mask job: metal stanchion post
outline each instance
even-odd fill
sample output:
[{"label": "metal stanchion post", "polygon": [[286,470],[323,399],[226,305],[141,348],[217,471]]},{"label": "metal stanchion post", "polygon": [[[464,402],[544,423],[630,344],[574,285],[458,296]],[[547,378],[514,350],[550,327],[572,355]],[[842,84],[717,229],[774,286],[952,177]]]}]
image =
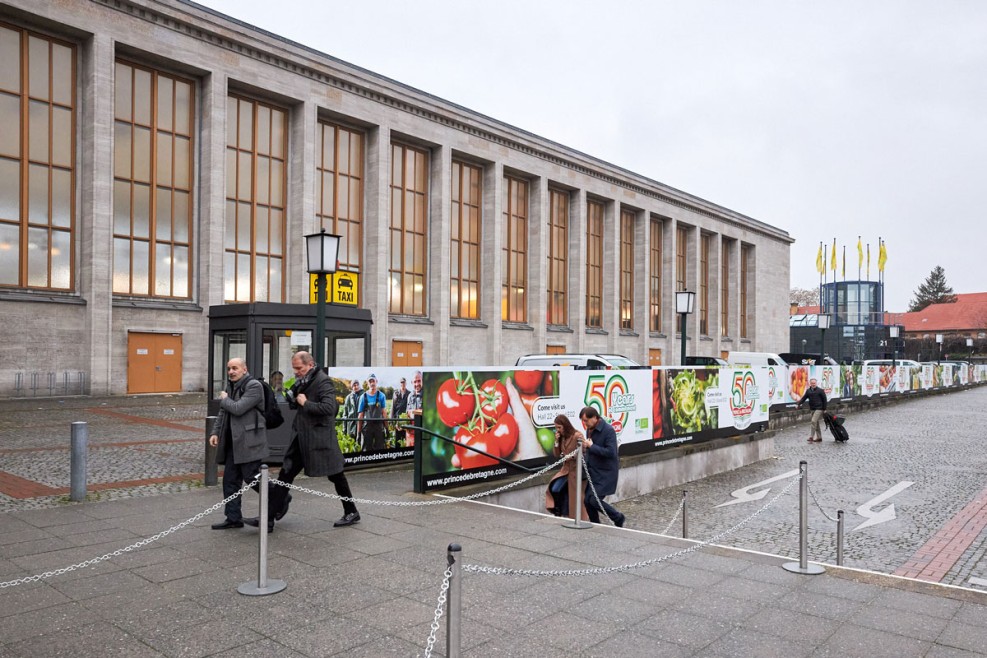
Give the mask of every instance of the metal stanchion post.
[{"label": "metal stanchion post", "polygon": [[687,540],[688,536],[688,526],[687,503],[687,490],[683,490],[682,495],[682,538]]},{"label": "metal stanchion post", "polygon": [[844,510],[837,510],[837,545],[836,552],[837,558],[836,558],[838,567],[843,565],[844,528]]},{"label": "metal stanchion post", "polygon": [[577,445],[576,466],[575,508],[570,503],[570,512],[572,512],[574,517],[571,524],[567,521],[563,523],[563,527],[574,529],[585,529],[591,527],[591,523],[585,523],[582,521],[583,497],[582,475],[583,471],[583,453],[582,444]]},{"label": "metal stanchion post", "polygon": [[251,581],[241,584],[238,588],[239,593],[251,596],[259,596],[272,594],[282,591],[287,587],[284,580],[267,580],[268,507],[268,498],[269,476],[267,464],[262,464],[261,468],[258,525],[260,539],[259,544],[258,577],[256,582]]},{"label": "metal stanchion post", "polygon": [[801,477],[800,483],[799,512],[799,562],[784,563],[783,568],[788,571],[808,575],[817,575],[825,572],[824,568],[815,564],[809,565],[807,559],[808,494],[808,483],[807,462],[803,460],[798,464]]},{"label": "metal stanchion post", "polygon": [[205,420],[205,436],[204,459],[204,486],[216,486],[218,479],[218,465],[216,459],[217,447],[211,446],[209,442],[213,426],[216,420],[217,416],[208,416]]},{"label": "metal stanchion post", "polygon": [[70,500],[77,502],[85,500],[87,491],[87,478],[88,426],[86,422],[71,422],[70,487]]},{"label": "metal stanchion post", "polygon": [[459,658],[461,651],[461,621],[462,599],[461,550],[461,545],[453,543],[449,545],[447,554],[448,566],[451,571],[448,594],[447,643],[447,658]]}]

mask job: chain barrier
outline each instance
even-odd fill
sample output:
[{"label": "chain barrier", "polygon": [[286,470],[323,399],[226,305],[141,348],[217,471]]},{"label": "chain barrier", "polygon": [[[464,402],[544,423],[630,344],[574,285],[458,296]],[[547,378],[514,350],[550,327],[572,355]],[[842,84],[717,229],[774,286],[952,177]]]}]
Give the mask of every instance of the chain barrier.
[{"label": "chain barrier", "polygon": [[672,526],[676,521],[684,508],[685,504],[685,497],[683,496],[677,509],[674,515],[666,527],[662,530],[660,534],[667,535]]},{"label": "chain barrier", "polygon": [[609,517],[604,510],[602,501],[596,491],[595,486],[591,478],[586,460],[584,458],[582,462],[584,474],[590,490],[597,504],[597,508],[602,517],[607,519],[607,521],[610,525],[615,526],[614,522]]},{"label": "chain barrier", "polygon": [[425,658],[430,658],[436,639],[436,635],[440,627],[439,622],[443,614],[444,606],[447,600],[447,595],[450,585],[450,580],[452,576],[452,569],[451,566],[444,571],[444,576],[437,601],[437,605],[430,628],[430,632],[427,639],[424,654]]},{"label": "chain barrier", "polygon": [[607,567],[563,570],[533,570],[491,567],[476,565],[465,564],[461,567],[465,572],[515,576],[532,576],[536,577],[551,576],[580,576],[599,575],[619,572],[623,572],[656,564],[697,551],[705,546],[716,543],[734,532],[754,519],[774,504],[779,498],[787,493],[800,481],[802,476],[801,472],[794,476],[790,483],[763,506],[748,517],[726,530],[705,541],[699,542],[688,548],[659,557],[637,563]]},{"label": "chain barrier", "polygon": [[92,566],[112,558],[145,546],[189,525],[216,511],[232,500],[243,494],[254,485],[254,480],[243,486],[239,491],[191,518],[153,536],[144,539],[134,544],[83,562],[55,570],[10,581],[0,582],[0,589],[43,580],[49,578],[65,574],[81,568]]},{"label": "chain barrier", "polygon": [[811,480],[807,486],[808,491],[812,500],[821,513],[829,520],[832,522],[838,522],[838,519],[829,515],[822,506],[819,502],[814,493],[811,487]]},{"label": "chain barrier", "polygon": [[540,470],[521,479],[491,490],[476,493],[461,497],[452,497],[423,501],[389,501],[347,497],[332,493],[319,491],[300,486],[293,483],[286,483],[276,479],[269,480],[273,484],[285,487],[289,489],[310,494],[318,497],[363,504],[402,507],[415,507],[441,505],[473,500],[503,492],[532,480],[559,466],[576,455],[576,450],[563,456],[555,462],[544,467]]}]

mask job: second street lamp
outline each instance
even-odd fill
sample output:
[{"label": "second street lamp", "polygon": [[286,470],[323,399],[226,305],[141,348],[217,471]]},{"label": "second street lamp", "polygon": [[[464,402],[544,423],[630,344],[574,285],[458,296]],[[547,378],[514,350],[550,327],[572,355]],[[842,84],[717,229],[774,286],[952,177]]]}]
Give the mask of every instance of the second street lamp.
[{"label": "second street lamp", "polygon": [[308,273],[316,274],[317,300],[317,320],[313,356],[318,367],[322,368],[326,366],[325,359],[325,314],[327,283],[326,275],[334,273],[337,268],[338,253],[340,236],[326,233],[324,226],[320,232],[304,236],[306,241]]},{"label": "second street lamp", "polygon": [[889,336],[891,340],[893,350],[892,363],[892,371],[894,371],[896,359],[897,347],[897,341],[899,337],[900,328],[896,325],[891,325],[889,328]]},{"label": "second street lamp", "polygon": [[819,314],[817,317],[817,324],[821,332],[821,336],[820,357],[825,357],[826,353],[825,346],[825,331],[830,327],[830,316],[825,314]]},{"label": "second street lamp", "polygon": [[687,315],[693,313],[694,304],[696,293],[691,291],[679,291],[675,293],[676,312],[681,315],[681,358],[680,365],[685,365],[686,357],[687,323]]}]

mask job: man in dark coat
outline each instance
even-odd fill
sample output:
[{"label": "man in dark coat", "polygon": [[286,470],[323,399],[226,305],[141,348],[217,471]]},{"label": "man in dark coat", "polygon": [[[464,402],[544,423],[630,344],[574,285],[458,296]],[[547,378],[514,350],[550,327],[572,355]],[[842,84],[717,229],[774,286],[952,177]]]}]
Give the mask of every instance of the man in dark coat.
[{"label": "man in dark coat", "polygon": [[[335,419],[338,409],[334,387],[329,377],[315,362],[308,352],[297,352],[291,360],[296,379],[292,389],[295,400],[288,405],[297,410],[292,426],[292,440],[285,454],[278,480],[290,484],[302,470],[310,477],[326,476],[334,484],[336,492],[340,497],[353,498],[344,471],[344,459],[335,435]],[[269,502],[269,531],[273,528],[274,520],[280,520],[287,513],[291,498],[289,490],[281,485],[272,485]],[[344,515],[333,524],[337,527],[351,525],[360,521],[360,516],[354,503],[349,500],[343,500]],[[257,519],[248,519],[248,523],[255,526]]]},{"label": "man in dark coat", "polygon": [[[584,457],[593,487],[592,489],[587,482],[584,500],[589,520],[594,523],[600,523],[599,511],[603,511],[617,527],[623,527],[626,517],[603,499],[607,496],[614,494],[617,486],[619,465],[618,448],[615,430],[601,418],[595,408],[587,406],[580,411],[580,418],[586,428],[586,437],[583,442]],[[596,495],[592,494],[595,487]]]},{"label": "man in dark coat", "polygon": [[[217,463],[224,464],[223,485],[223,496],[227,498],[237,492],[245,482],[254,480],[267,453],[266,423],[263,415],[264,407],[264,391],[261,382],[251,376],[243,359],[233,358],[228,362],[227,369],[229,382],[225,390],[219,394],[220,411],[214,423],[209,441],[211,445],[217,447]],[[241,509],[241,495],[225,504],[226,521],[211,525],[212,529],[242,528],[244,524]]]}]

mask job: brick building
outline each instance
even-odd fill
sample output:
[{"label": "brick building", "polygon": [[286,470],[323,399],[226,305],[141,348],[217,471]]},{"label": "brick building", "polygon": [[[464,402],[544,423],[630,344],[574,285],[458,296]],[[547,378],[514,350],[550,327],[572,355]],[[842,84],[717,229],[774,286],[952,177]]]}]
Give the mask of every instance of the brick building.
[{"label": "brick building", "polygon": [[790,235],[779,229],[191,3],[174,0],[9,0],[0,4],[0,328],[0,394],[22,393],[33,381],[81,377],[80,389],[93,394],[137,392],[127,373],[136,340],[159,338],[180,366],[175,391],[204,389],[209,306],[254,301],[305,303],[310,296],[302,236],[321,227],[343,236],[340,264],[359,275],[358,300],[374,317],[371,353],[375,364],[389,364],[395,344],[420,344],[422,364],[510,364],[522,353],[553,350],[618,352],[645,363],[678,361],[674,290],[697,291],[696,313],[689,317],[689,353],[715,355],[732,349],[777,351],[787,344]]}]

